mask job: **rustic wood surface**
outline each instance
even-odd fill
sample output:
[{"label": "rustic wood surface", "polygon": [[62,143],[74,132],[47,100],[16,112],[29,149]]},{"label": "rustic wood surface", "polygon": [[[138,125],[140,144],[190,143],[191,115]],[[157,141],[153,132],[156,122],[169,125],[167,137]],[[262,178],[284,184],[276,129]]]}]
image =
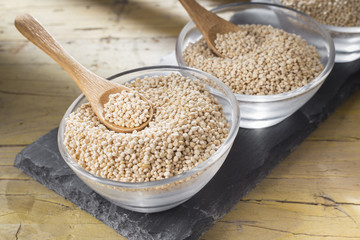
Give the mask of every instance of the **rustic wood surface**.
[{"label": "rustic wood surface", "polygon": [[[63,114],[71,102],[79,95],[80,91],[75,84],[57,64],[18,33],[13,24],[16,15],[29,12],[42,22],[70,53],[84,65],[99,75],[106,77],[127,69],[157,64],[160,58],[174,50],[176,37],[189,18],[177,0],[164,1],[150,0],[66,0],[62,1],[48,0],[29,1],[23,0],[1,1],[0,6],[0,224],[0,239],[125,239],[116,232],[69,202],[27,176],[13,166],[14,156],[26,146],[58,125]],[[311,239],[319,240],[332,239],[360,239],[360,94],[359,90],[349,99],[313,133],[261,183],[241,201],[219,222],[202,237],[203,240],[218,239]],[[208,9],[230,1],[200,1]]]}]

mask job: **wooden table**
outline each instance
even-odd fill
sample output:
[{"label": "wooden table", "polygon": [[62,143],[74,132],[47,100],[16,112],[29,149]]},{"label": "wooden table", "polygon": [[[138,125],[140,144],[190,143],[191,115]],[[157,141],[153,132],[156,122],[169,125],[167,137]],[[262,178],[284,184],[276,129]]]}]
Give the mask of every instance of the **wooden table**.
[{"label": "wooden table", "polygon": [[[186,12],[176,0],[167,1],[145,0],[115,1],[97,0],[66,0],[62,1],[48,0],[29,1],[23,0],[6,1],[2,0],[0,4],[0,178],[0,239],[123,239],[120,235],[74,205],[25,175],[13,166],[14,156],[26,146],[58,125],[61,118],[69,105],[80,93],[79,89],[62,69],[52,60],[18,33],[13,24],[15,16],[21,13],[29,12],[39,19],[73,56],[90,69],[101,76],[108,76],[127,69],[157,64],[160,58],[173,51],[177,35],[188,20]],[[360,239],[360,92],[358,91],[310,136],[260,184],[240,202],[227,215],[202,237],[203,240],[218,239],[332,239],[340,240]],[[230,1],[203,1],[199,2],[206,7],[211,8]]]}]

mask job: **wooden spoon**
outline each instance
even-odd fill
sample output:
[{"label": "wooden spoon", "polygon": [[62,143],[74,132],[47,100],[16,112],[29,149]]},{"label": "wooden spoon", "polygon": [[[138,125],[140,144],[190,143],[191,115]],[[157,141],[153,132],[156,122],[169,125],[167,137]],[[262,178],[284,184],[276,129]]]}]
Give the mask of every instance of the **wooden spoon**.
[{"label": "wooden spoon", "polygon": [[87,98],[93,110],[103,124],[110,129],[119,132],[127,133],[136,130],[140,130],[147,126],[153,115],[153,111],[151,103],[141,95],[142,100],[147,101],[150,106],[149,114],[150,116],[148,120],[138,127],[131,128],[121,127],[109,122],[105,119],[103,114],[104,104],[108,102],[110,94],[118,93],[122,91],[135,91],[119,84],[108,81],[103,78],[98,76],[87,69],[79,63],[72,57],[65,50],[35,18],[28,14],[24,14],[17,17],[16,16],[15,23],[16,28],[28,39],[52,58],[61,66],[62,66],[75,82]]},{"label": "wooden spoon", "polygon": [[239,27],[232,23],[221,18],[214,13],[207,10],[200,5],[194,0],[179,0],[195,24],[198,29],[201,33],[206,41],[208,45],[213,51],[217,55],[220,57],[224,57],[216,48],[215,41],[217,33],[222,34],[239,31]]}]

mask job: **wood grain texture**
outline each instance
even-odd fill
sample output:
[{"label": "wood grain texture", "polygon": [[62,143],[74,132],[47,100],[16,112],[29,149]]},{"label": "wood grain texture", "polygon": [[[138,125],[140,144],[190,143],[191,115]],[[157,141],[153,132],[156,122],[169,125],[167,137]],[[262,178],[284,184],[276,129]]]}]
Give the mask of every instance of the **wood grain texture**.
[{"label": "wood grain texture", "polygon": [[[29,43],[18,33],[13,24],[16,15],[29,12],[38,18],[57,38],[71,54],[88,68],[101,76],[109,76],[126,69],[156,64],[160,58],[173,51],[177,35],[189,18],[178,1],[134,0],[127,1],[93,0],[37,1],[15,0],[0,2],[0,183],[0,239],[105,239],[124,239],[117,233],[77,207],[28,177],[12,166],[16,154],[27,145],[57,126],[70,103],[79,95],[80,91],[64,71],[47,56]],[[358,91],[310,136],[262,182],[240,202],[219,222],[202,237],[203,240],[228,239],[275,239],[279,240],[292,239],[313,239],[317,240],[334,239],[360,239],[360,92]],[[230,1],[203,1],[198,1],[208,9]]]},{"label": "wood grain texture", "polygon": [[228,239],[313,239],[317,240],[332,239],[360,239],[360,138],[360,129],[358,124],[360,120],[360,93],[358,92],[349,99],[296,149],[282,162],[251,192],[227,215],[208,232],[203,236],[203,240],[208,239],[219,239],[223,235]]}]

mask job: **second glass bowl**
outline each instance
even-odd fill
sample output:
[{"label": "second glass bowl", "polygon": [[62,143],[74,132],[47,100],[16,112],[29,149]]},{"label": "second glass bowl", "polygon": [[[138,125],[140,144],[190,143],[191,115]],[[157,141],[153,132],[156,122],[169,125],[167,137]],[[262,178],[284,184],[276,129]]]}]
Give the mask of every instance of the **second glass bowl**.
[{"label": "second glass bowl", "polygon": [[[319,24],[311,18],[302,13],[292,9],[272,4],[260,3],[236,3],[219,6],[211,11],[222,17],[236,24],[254,24],[269,25],[299,35],[310,44],[316,47],[321,57],[321,62],[324,66],[324,70],[320,74],[320,75],[304,86],[295,90],[280,94],[270,95],[250,95],[234,94],[237,100],[241,110],[241,118],[240,127],[249,128],[262,128],[274,125],[282,121],[296,111],[312,97],[320,87],[332,69],[334,64],[334,59],[335,55],[334,44],[328,32]],[[191,20],[182,30],[177,40],[176,47],[176,55],[177,61],[180,66],[187,66],[183,58],[183,52],[189,43],[194,43],[203,37]]]}]

